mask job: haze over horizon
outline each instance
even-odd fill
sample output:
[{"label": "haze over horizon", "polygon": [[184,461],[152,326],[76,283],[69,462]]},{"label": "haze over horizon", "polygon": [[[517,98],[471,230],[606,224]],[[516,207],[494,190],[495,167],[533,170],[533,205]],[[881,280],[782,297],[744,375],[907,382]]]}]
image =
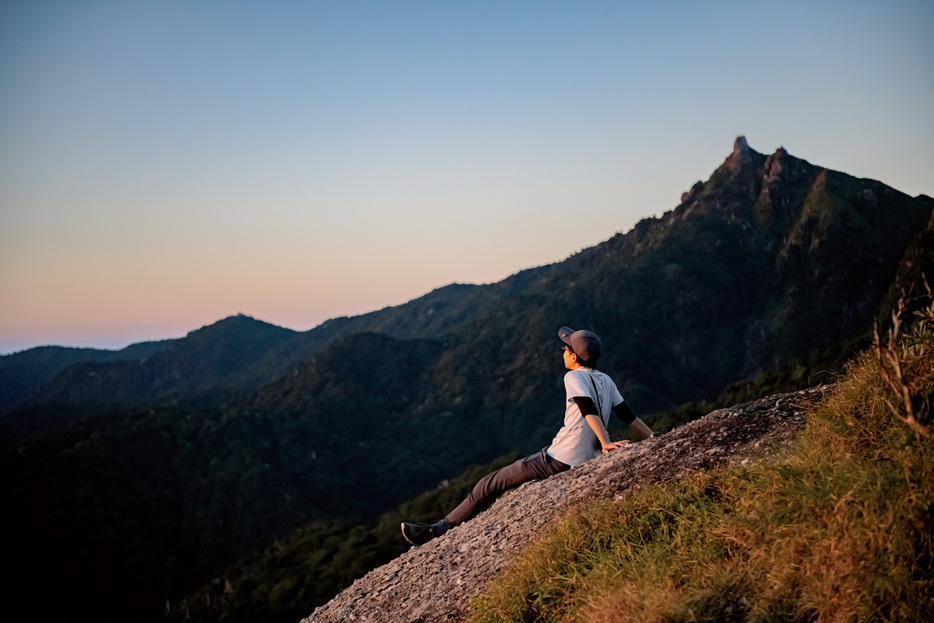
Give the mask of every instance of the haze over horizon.
[{"label": "haze over horizon", "polygon": [[537,2],[119,2],[9,1],[0,4],[0,354],[46,344],[116,348],[142,341],[175,337],[238,312],[301,331],[328,319],[400,304],[449,283],[493,283],[523,269],[560,260],[679,204],[680,194],[721,164],[739,134],[757,151],[770,153],[780,146],[813,164],[880,181],[910,195],[934,194],[934,43],[932,2]]}]

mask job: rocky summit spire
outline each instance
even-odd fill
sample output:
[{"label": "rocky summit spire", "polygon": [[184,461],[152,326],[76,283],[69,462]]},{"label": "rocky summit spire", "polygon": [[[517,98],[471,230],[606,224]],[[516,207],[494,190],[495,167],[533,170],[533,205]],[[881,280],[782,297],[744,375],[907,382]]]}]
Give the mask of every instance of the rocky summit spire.
[{"label": "rocky summit spire", "polygon": [[736,172],[745,164],[749,162],[752,151],[749,147],[744,135],[739,135],[735,140],[732,153],[727,159],[725,163],[732,171]]}]

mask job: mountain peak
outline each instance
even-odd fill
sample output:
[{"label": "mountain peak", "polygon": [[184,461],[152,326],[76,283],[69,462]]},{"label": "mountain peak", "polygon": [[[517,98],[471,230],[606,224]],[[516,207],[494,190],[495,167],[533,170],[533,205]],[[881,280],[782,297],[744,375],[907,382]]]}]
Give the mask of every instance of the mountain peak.
[{"label": "mountain peak", "polygon": [[735,172],[739,170],[744,164],[748,163],[753,152],[749,146],[745,136],[741,135],[735,139],[732,153],[730,154],[725,163],[729,169]]},{"label": "mountain peak", "polygon": [[242,313],[239,313],[219,320],[213,323],[190,332],[186,337],[196,337],[226,335],[235,335],[261,333],[280,334],[289,334],[296,333],[292,330],[263,321]]}]

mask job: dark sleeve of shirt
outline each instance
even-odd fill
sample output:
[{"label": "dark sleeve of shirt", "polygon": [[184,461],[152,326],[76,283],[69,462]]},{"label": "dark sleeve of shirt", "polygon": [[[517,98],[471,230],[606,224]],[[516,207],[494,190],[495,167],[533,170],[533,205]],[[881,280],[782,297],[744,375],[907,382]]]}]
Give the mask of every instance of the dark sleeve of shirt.
[{"label": "dark sleeve of shirt", "polygon": [[613,412],[619,417],[621,421],[628,425],[632,423],[637,418],[626,402],[623,402],[613,407]]},{"label": "dark sleeve of shirt", "polygon": [[598,411],[594,402],[590,397],[574,397],[573,399],[581,411],[582,416],[586,417],[588,415],[599,415]]}]

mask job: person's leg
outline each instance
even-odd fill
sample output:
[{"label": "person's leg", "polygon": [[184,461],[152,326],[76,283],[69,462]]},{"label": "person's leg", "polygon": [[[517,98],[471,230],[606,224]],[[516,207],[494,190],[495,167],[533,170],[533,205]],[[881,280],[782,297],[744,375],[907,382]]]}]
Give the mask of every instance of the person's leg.
[{"label": "person's leg", "polygon": [[465,500],[445,518],[433,524],[426,524],[402,522],[401,527],[403,535],[411,544],[420,545],[443,534],[451,528],[468,520],[490,505],[503,492],[532,480],[543,479],[560,472],[567,470],[570,466],[552,458],[543,451],[525,458],[489,474],[480,480]]},{"label": "person's leg", "polygon": [[489,506],[492,502],[506,491],[529,481],[544,479],[559,472],[567,470],[569,466],[554,459],[543,452],[539,452],[489,474],[480,480],[465,500],[449,514],[445,519],[450,526],[456,526],[471,518]]}]

